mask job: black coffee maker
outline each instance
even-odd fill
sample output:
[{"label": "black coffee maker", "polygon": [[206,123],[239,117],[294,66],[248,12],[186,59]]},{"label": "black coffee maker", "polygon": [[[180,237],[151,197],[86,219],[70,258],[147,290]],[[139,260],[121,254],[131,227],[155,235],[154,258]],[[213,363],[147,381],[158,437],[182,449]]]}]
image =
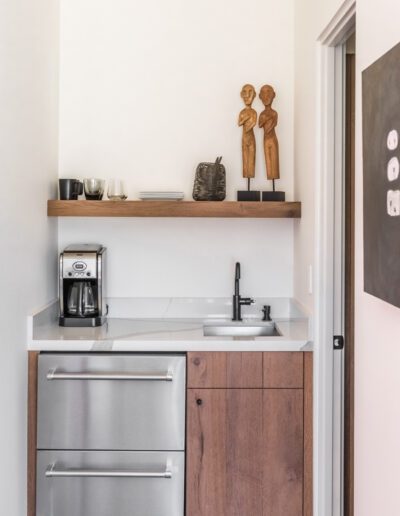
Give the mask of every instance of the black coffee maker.
[{"label": "black coffee maker", "polygon": [[101,326],[105,321],[108,309],[105,303],[105,260],[106,248],[97,244],[78,244],[69,246],[60,254],[59,269],[59,294],[60,310],[59,325],[73,327],[90,327]]}]

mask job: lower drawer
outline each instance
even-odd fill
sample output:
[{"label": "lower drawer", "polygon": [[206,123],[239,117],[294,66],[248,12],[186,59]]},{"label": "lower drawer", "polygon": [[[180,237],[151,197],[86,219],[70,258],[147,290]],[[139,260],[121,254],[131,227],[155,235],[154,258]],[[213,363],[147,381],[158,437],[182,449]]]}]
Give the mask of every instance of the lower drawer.
[{"label": "lower drawer", "polygon": [[184,516],[184,452],[118,452],[86,451],[39,451],[37,455],[37,516]]}]

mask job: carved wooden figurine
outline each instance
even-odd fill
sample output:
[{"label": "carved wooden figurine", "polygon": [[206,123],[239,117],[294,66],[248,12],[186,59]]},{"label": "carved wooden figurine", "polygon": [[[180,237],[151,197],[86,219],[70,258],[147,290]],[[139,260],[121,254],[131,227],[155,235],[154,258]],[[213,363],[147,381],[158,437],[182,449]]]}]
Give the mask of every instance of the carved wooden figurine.
[{"label": "carved wooden figurine", "polygon": [[254,86],[247,84],[242,87],[241,96],[246,107],[240,112],[238,125],[243,127],[242,146],[243,170],[243,177],[249,179],[255,177],[255,169],[256,143],[254,133],[254,128],[257,122],[257,113],[251,106],[256,96],[256,92]]},{"label": "carved wooden figurine", "polygon": [[275,130],[278,120],[278,115],[276,111],[272,109],[271,105],[275,97],[275,92],[271,85],[265,85],[261,88],[259,96],[265,107],[265,110],[260,114],[259,121],[259,127],[264,129],[264,149],[267,174],[267,178],[274,181],[280,178],[279,163],[279,148],[278,141]]}]

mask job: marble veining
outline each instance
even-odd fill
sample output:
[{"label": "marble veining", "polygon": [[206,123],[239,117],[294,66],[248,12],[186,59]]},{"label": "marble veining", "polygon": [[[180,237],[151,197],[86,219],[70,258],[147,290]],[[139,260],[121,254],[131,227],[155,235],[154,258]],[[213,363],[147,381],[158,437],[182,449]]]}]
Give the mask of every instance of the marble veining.
[{"label": "marble veining", "polygon": [[272,308],[272,317],[281,335],[268,337],[205,337],[203,333],[203,325],[230,321],[232,306],[231,300],[224,298],[126,298],[114,298],[108,300],[110,307],[110,317],[102,327],[94,328],[62,328],[57,325],[57,302],[53,303],[28,318],[28,348],[32,350],[55,351],[159,351],[227,351],[231,350],[244,351],[290,351],[311,350],[309,319],[301,312],[293,300],[282,298],[266,298],[258,299],[255,305],[246,310],[244,322],[254,324],[261,319],[261,309],[264,304],[270,304]]}]

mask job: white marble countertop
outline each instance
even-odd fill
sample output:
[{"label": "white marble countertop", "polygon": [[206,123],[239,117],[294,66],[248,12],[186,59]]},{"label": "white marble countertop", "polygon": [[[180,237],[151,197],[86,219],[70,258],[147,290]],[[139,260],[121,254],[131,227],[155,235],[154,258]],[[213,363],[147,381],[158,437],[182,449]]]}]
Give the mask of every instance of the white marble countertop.
[{"label": "white marble countertop", "polygon": [[264,304],[270,304],[272,317],[281,336],[261,337],[204,337],[203,326],[208,325],[230,323],[232,300],[223,298],[195,299],[150,298],[138,299],[127,299],[113,298],[108,300],[111,313],[103,326],[95,328],[65,328],[58,325],[57,303],[53,303],[28,318],[28,349],[43,351],[80,351],[155,352],[216,351],[312,351],[309,320],[301,312],[293,300],[282,298],[267,298],[257,299],[255,305],[243,308],[243,324],[261,324],[261,309]]}]

